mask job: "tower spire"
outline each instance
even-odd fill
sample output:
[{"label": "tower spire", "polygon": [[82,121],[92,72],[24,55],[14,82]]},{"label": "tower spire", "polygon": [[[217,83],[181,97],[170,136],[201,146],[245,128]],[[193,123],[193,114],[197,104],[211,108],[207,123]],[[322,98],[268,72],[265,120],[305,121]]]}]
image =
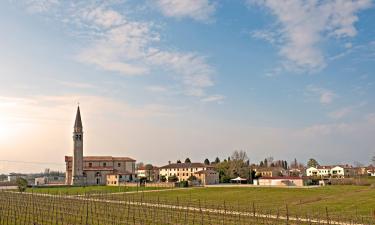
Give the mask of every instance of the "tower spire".
[{"label": "tower spire", "polygon": [[80,110],[80,108],[78,104],[77,110],[75,122],[74,127],[74,132],[82,132],[82,127],[83,129],[82,124]]}]

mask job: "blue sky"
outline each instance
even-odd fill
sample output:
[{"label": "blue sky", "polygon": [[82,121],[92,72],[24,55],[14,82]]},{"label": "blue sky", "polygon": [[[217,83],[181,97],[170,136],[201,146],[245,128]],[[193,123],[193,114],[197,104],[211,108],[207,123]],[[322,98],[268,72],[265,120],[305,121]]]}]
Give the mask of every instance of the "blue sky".
[{"label": "blue sky", "polygon": [[63,156],[71,154],[71,132],[76,105],[80,101],[85,132],[85,154],[130,156],[142,161],[162,165],[168,161],[189,157],[196,161],[226,157],[235,149],[246,150],[252,162],[256,162],[268,156],[289,160],[298,159],[303,162],[312,156],[323,164],[350,163],[356,161],[367,164],[375,153],[375,126],[374,78],[375,46],[374,3],[369,0],[328,1],[310,0],[247,0],[229,1],[205,0],[183,1],[179,0],[97,1],[22,0],[18,1],[1,1],[0,6],[0,79],[0,149],[0,159],[29,162],[48,162],[53,164],[0,163],[0,171],[40,170],[45,167],[63,168]]}]

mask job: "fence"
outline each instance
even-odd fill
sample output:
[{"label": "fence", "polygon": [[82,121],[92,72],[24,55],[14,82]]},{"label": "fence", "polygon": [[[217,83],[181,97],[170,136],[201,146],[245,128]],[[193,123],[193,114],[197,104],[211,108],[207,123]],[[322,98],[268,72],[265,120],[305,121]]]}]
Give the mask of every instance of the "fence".
[{"label": "fence", "polygon": [[246,206],[242,205],[229,204],[225,201],[212,204],[198,200],[199,201],[181,201],[178,197],[174,201],[158,198],[154,198],[146,197],[142,194],[134,195],[130,194],[121,196],[108,194],[94,195],[87,194],[83,196],[54,195],[31,193],[23,193],[4,191],[0,191],[0,224],[9,225],[23,224],[44,225],[66,225],[70,224],[91,225],[118,225],[122,224],[143,225],[201,225],[205,224],[216,225],[236,225],[255,224],[260,225],[283,224],[336,224],[338,225],[375,224],[374,218],[370,216],[356,215],[352,211],[350,218],[343,215],[336,217],[331,214],[327,207],[322,211],[317,214],[311,213],[302,214],[290,212],[287,205],[282,209],[264,208],[254,203],[250,203]]}]

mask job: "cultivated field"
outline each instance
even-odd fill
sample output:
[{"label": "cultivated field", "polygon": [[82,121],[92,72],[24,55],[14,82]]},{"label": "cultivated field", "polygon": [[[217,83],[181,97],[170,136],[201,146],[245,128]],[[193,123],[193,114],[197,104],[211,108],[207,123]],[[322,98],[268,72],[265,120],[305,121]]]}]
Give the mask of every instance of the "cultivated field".
[{"label": "cultivated field", "polygon": [[91,186],[95,192],[82,192],[78,195],[65,195],[63,191],[52,194],[35,193],[20,193],[5,191],[0,191],[0,224],[101,224],[161,224],[209,224],[213,225],[277,224],[375,224],[375,188],[363,186],[330,186],[322,188],[300,189],[276,188],[245,188],[239,187],[213,188],[200,188],[165,190],[147,190],[139,192],[129,192],[125,193],[115,190],[111,193],[104,187],[97,189]]},{"label": "cultivated field", "polygon": [[68,195],[80,195],[94,193],[107,193],[128,192],[135,192],[140,191],[151,190],[166,189],[162,187],[135,187],[113,186],[98,186],[76,187],[70,187],[64,186],[60,187],[56,186],[57,187],[45,187],[29,188],[28,187],[27,192],[39,193],[51,194]]}]

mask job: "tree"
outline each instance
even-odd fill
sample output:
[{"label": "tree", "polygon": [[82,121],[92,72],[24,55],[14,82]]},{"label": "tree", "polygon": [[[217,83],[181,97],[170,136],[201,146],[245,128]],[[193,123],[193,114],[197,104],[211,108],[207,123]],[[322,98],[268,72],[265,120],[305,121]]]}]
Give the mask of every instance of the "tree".
[{"label": "tree", "polygon": [[197,180],[197,177],[193,175],[192,175],[186,180],[190,181],[194,181]]},{"label": "tree", "polygon": [[19,191],[22,192],[26,191],[27,185],[27,180],[23,178],[19,177],[18,179],[17,177],[16,183]]},{"label": "tree", "polygon": [[163,174],[160,178],[161,183],[162,182],[166,182],[167,180],[165,176]]},{"label": "tree", "polygon": [[205,166],[206,165],[210,165],[210,161],[206,158],[204,161]]},{"label": "tree", "polygon": [[148,181],[151,181],[152,173],[153,175],[153,165],[151,164],[146,164],[145,167],[145,174]]},{"label": "tree", "polygon": [[3,181],[7,179],[7,175],[3,174],[0,174],[0,181]]},{"label": "tree", "polygon": [[188,158],[186,158],[185,161],[185,163],[191,163],[191,160]]},{"label": "tree", "polygon": [[242,151],[235,151],[232,153],[231,160],[229,166],[229,176],[232,178],[239,176],[243,178],[248,178],[250,177],[249,170],[250,169],[247,163],[248,158],[246,152],[241,150]]},{"label": "tree", "polygon": [[230,165],[231,162],[229,162],[225,159],[224,161],[217,164],[215,164],[215,168],[218,173],[219,173],[219,177],[220,183],[229,183],[231,178],[229,169]]},{"label": "tree", "polygon": [[262,167],[264,167],[264,165],[263,161],[260,161],[260,162],[259,166]]},{"label": "tree", "polygon": [[142,162],[140,162],[136,164],[136,168],[138,169],[144,167],[144,163]]},{"label": "tree", "polygon": [[177,182],[178,180],[177,176],[175,175],[171,176],[168,177],[168,182]]},{"label": "tree", "polygon": [[177,160],[177,163],[181,163],[181,160]]},{"label": "tree", "polygon": [[311,158],[310,158],[307,163],[307,166],[310,167],[315,167],[319,166],[319,164],[315,159]]},{"label": "tree", "polygon": [[215,161],[215,165],[216,164],[220,163],[220,161],[219,157],[216,157],[214,163]]}]

